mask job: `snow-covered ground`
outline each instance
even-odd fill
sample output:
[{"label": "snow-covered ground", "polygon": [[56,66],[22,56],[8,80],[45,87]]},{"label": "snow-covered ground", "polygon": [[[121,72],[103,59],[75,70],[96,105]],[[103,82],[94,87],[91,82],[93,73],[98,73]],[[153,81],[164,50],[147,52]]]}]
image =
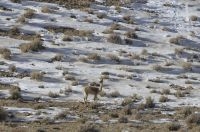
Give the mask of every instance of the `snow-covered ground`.
[{"label": "snow-covered ground", "polygon": [[[90,5],[94,13],[93,14],[77,9],[67,9],[56,4],[28,1],[24,0],[19,4],[13,3],[8,0],[0,0],[0,6],[11,9],[11,11],[0,10],[0,29],[4,30],[8,30],[15,26],[19,28],[22,33],[33,33],[40,34],[46,48],[37,52],[22,53],[18,47],[20,44],[29,42],[26,40],[19,40],[4,36],[0,36],[0,47],[4,47],[10,49],[12,54],[11,60],[0,59],[0,61],[4,61],[8,65],[0,65],[0,70],[4,71],[8,71],[8,66],[12,64],[16,66],[18,72],[29,71],[27,72],[36,71],[45,72],[43,80],[39,81],[33,80],[27,77],[21,79],[13,77],[0,77],[0,83],[19,84],[23,99],[30,99],[40,97],[42,101],[46,100],[67,101],[83,101],[83,95],[82,93],[84,85],[90,82],[98,82],[102,72],[109,72],[109,79],[105,79],[103,89],[107,94],[118,91],[121,96],[114,98],[108,96],[99,98],[98,102],[107,104],[120,105],[124,98],[136,94],[144,98],[138,103],[144,102],[146,97],[151,96],[158,106],[176,107],[187,106],[195,106],[200,107],[200,56],[199,52],[200,48],[200,13],[199,9],[200,5],[200,1],[189,1],[187,6],[187,1],[185,0],[174,2],[170,0],[148,0],[147,4],[134,2],[127,6],[121,7],[121,12],[116,11],[114,6],[106,6],[95,4]],[[103,32],[110,27],[113,22],[120,24],[123,28],[114,32],[120,34],[122,38],[126,38],[123,34],[129,30],[140,29],[135,31],[139,38],[132,40],[133,44],[129,45],[125,44],[120,45],[107,42],[108,35]],[[64,33],[60,33],[51,32],[45,28],[49,26],[54,27],[62,27],[73,28],[79,30],[93,31],[92,37],[75,37],[69,42],[63,41]],[[173,95],[177,90],[170,87],[171,84],[179,85],[186,88],[190,86],[194,87],[186,97],[177,97]],[[159,99],[162,95],[158,93],[151,93],[152,89],[159,91],[169,88],[172,94],[168,95],[169,101],[164,103],[160,103]],[[26,12],[26,9],[32,9],[36,12],[32,19],[27,19],[26,23],[22,24],[17,21],[20,16]],[[194,54],[198,56],[192,63],[192,71],[186,71],[180,66],[179,62],[183,62],[188,61],[188,58]],[[80,61],[80,58],[85,57],[92,53],[96,53],[101,56],[101,60],[85,62]],[[71,86],[72,81],[66,80],[63,75],[63,71],[68,71],[68,74],[74,76],[79,83],[75,86]],[[169,43],[170,38],[182,35],[185,39],[178,45]],[[35,110],[24,108],[14,108],[6,107],[8,111],[22,111],[30,112],[34,115]],[[64,55],[63,60],[50,63],[49,60],[57,54]],[[40,11],[45,5],[52,9],[57,9],[50,13],[44,13]],[[72,87],[72,92],[68,95],[59,93],[67,87]],[[108,56],[110,54],[115,55],[119,57],[120,63],[110,60]],[[129,24],[122,18],[128,14],[133,20],[134,24]],[[130,54],[137,54],[142,57],[146,60],[141,60],[131,59]],[[165,69],[159,72],[152,69],[155,64],[161,65]],[[183,54],[175,55],[175,48],[184,48]],[[50,91],[61,95],[57,98],[52,98],[48,95]],[[8,90],[1,90],[0,92],[6,97],[10,96]],[[189,21],[190,16],[198,16],[198,21]],[[105,13],[106,17],[101,19],[96,16],[100,13]],[[149,53],[146,55],[140,55],[144,48]],[[180,79],[179,76],[184,74],[189,77],[186,79]],[[166,62],[171,62],[175,64],[171,66],[164,66]],[[160,79],[160,82],[151,82],[150,79]],[[90,23],[85,21],[85,18],[94,20]],[[55,116],[55,112],[47,111],[50,115]],[[37,118],[31,116],[26,120],[33,120]],[[193,83],[188,84],[184,83],[189,80]],[[172,6],[163,6],[167,3]],[[188,47],[196,50],[189,50]],[[146,87],[151,85],[151,89]],[[90,101],[93,97],[89,96]],[[71,17],[73,14],[76,18]],[[161,122],[169,122],[164,120]]]}]

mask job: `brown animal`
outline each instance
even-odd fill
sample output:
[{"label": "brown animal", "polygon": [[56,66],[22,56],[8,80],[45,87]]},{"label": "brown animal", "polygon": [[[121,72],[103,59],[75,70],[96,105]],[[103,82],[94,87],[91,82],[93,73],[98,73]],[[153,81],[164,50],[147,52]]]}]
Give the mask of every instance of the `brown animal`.
[{"label": "brown animal", "polygon": [[88,101],[87,100],[88,95],[90,94],[94,95],[94,99],[95,101],[97,99],[97,95],[102,91],[103,83],[103,78],[101,78],[99,84],[100,82],[100,86],[99,87],[95,86],[87,85],[89,86],[84,87],[83,91],[84,97],[84,102]]}]

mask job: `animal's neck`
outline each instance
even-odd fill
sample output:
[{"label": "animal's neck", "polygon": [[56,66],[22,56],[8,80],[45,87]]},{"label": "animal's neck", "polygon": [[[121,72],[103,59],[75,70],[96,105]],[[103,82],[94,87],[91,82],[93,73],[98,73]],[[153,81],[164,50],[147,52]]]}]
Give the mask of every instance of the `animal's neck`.
[{"label": "animal's neck", "polygon": [[102,91],[103,86],[103,82],[101,82],[100,85],[100,91]]}]

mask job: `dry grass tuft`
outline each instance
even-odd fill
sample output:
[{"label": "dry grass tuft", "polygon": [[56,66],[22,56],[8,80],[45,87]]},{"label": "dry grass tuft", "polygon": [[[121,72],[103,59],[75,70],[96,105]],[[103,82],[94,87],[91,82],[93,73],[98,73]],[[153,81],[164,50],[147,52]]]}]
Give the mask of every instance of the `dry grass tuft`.
[{"label": "dry grass tuft", "polygon": [[193,124],[199,125],[200,123],[200,113],[195,113],[191,114],[191,115],[187,117],[186,122],[188,125]]},{"label": "dry grass tuft", "polygon": [[31,79],[35,80],[40,81],[43,79],[43,74],[40,72],[31,72],[31,76],[30,74],[31,78]]},{"label": "dry grass tuft", "polygon": [[6,111],[1,107],[0,108],[0,121],[5,121],[8,115]]},{"label": "dry grass tuft", "polygon": [[54,13],[54,10],[53,10],[47,6],[45,6],[41,8],[41,12],[46,13]]},{"label": "dry grass tuft", "polygon": [[192,69],[192,64],[189,62],[180,62],[181,67],[185,70],[187,71],[191,71]]},{"label": "dry grass tuft", "polygon": [[198,17],[194,15],[192,15],[191,17],[190,15],[190,20],[193,21],[197,21],[198,19]]},{"label": "dry grass tuft", "polygon": [[54,98],[58,98],[60,95],[58,93],[52,92],[50,91],[48,94],[49,97]]},{"label": "dry grass tuft", "polygon": [[9,68],[8,68],[10,72],[16,72],[17,70],[15,65],[9,65]]},{"label": "dry grass tuft", "polygon": [[178,131],[181,127],[182,126],[178,123],[175,123],[174,122],[166,124],[166,128],[170,131]]},{"label": "dry grass tuft", "polygon": [[96,60],[101,60],[101,56],[96,53],[92,53],[88,55],[88,59],[98,61]]},{"label": "dry grass tuft", "polygon": [[109,95],[114,98],[116,98],[122,95],[117,91],[114,91],[109,94]]},{"label": "dry grass tuft", "polygon": [[162,95],[161,97],[160,95],[159,102],[167,102],[169,100],[168,97]]},{"label": "dry grass tuft", "polygon": [[20,48],[23,53],[29,52],[32,51],[38,51],[46,48],[44,47],[42,41],[38,38],[39,39],[34,39],[31,43],[23,44],[21,44],[19,48]]},{"label": "dry grass tuft", "polygon": [[108,42],[118,44],[123,44],[123,40],[122,39],[119,35],[115,34],[113,34],[109,35],[109,37],[107,39]]},{"label": "dry grass tuft", "polygon": [[5,48],[0,48],[0,53],[2,57],[2,58],[10,60],[8,59],[11,59],[11,51],[9,49]]},{"label": "dry grass tuft", "polygon": [[108,54],[107,57],[113,61],[117,63],[120,63],[120,58],[116,55],[112,54]]},{"label": "dry grass tuft", "polygon": [[59,54],[56,55],[50,59],[50,62],[58,61],[62,61],[63,59],[63,55]]},{"label": "dry grass tuft", "polygon": [[128,38],[134,38],[134,39],[138,38],[137,33],[136,35],[135,31],[129,31],[125,33],[125,36]]},{"label": "dry grass tuft", "polygon": [[30,18],[29,19],[33,18],[34,14],[35,16],[35,11],[31,9],[27,9],[25,13],[22,15],[26,18]]},{"label": "dry grass tuft", "polygon": [[11,96],[10,95],[10,99],[16,100],[21,98],[21,91],[19,87],[12,87],[9,92]]}]

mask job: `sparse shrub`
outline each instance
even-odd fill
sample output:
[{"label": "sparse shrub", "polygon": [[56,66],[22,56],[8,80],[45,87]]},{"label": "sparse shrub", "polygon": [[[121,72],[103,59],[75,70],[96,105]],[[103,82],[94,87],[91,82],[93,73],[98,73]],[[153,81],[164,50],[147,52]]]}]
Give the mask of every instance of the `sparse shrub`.
[{"label": "sparse shrub", "polygon": [[120,93],[118,91],[114,91],[109,94],[109,95],[114,98],[121,96],[120,95]]},{"label": "sparse shrub", "polygon": [[168,97],[162,95],[161,97],[160,95],[159,102],[167,102],[169,100]]},{"label": "sparse shrub", "polygon": [[179,98],[180,97],[184,97],[185,96],[184,92],[183,92],[179,90],[177,90],[177,93],[176,91],[175,96]]},{"label": "sparse shrub", "polygon": [[104,30],[103,33],[106,34],[113,34],[115,32],[113,30],[109,28],[109,29]]},{"label": "sparse shrub", "polygon": [[181,36],[176,36],[178,37],[171,38],[169,41],[169,42],[175,44],[179,44],[177,45],[181,44],[181,40],[184,38]]},{"label": "sparse shrub", "polygon": [[95,60],[96,60],[96,61],[101,59],[101,56],[96,53],[92,53],[88,55],[88,59]]},{"label": "sparse shrub", "polygon": [[16,22],[23,24],[26,23],[26,17],[25,19],[24,15],[23,15],[19,17]]},{"label": "sparse shrub", "polygon": [[0,53],[2,57],[2,58],[7,59],[11,59],[11,51],[9,49],[5,48],[0,48]]},{"label": "sparse shrub", "polygon": [[130,57],[132,58],[130,59],[136,60],[140,60],[141,59],[140,55],[139,55],[135,53],[131,53]]},{"label": "sparse shrub", "polygon": [[152,69],[156,71],[162,71],[162,69],[163,69],[161,65],[157,64],[156,64],[152,66]]},{"label": "sparse shrub", "polygon": [[103,121],[105,122],[109,121],[110,117],[109,115],[103,115],[102,118]]},{"label": "sparse shrub", "polygon": [[53,13],[54,11],[47,6],[45,6],[41,8],[41,12],[46,13]]},{"label": "sparse shrub", "polygon": [[86,57],[81,57],[78,59],[82,62],[86,62],[85,63],[89,62],[89,59]]},{"label": "sparse shrub", "polygon": [[120,115],[116,112],[110,112],[109,114],[111,118],[118,118],[119,116]]},{"label": "sparse shrub", "polygon": [[192,114],[192,108],[190,107],[184,107],[186,108],[182,108],[180,112],[182,114],[183,114],[184,117],[187,117]]},{"label": "sparse shrub", "polygon": [[27,18],[31,19],[35,14],[35,11],[31,9],[27,9],[25,13],[22,15],[26,18]]},{"label": "sparse shrub", "polygon": [[170,89],[163,89],[162,92],[162,94],[169,95],[170,93]]},{"label": "sparse shrub", "polygon": [[8,115],[6,111],[1,107],[0,108],[0,121],[5,121]]},{"label": "sparse shrub", "polygon": [[175,48],[174,52],[175,52],[176,55],[180,55],[183,54],[184,49],[182,48]]},{"label": "sparse shrub", "polygon": [[62,40],[65,41],[73,41],[73,38],[70,36],[64,36]]},{"label": "sparse shrub", "polygon": [[34,104],[34,109],[45,109],[47,106],[45,104],[41,103],[36,103],[38,104]]},{"label": "sparse shrub", "polygon": [[57,120],[60,119],[65,119],[67,115],[68,112],[66,111],[64,111],[60,113],[55,116],[55,120],[56,118]]},{"label": "sparse shrub", "polygon": [[127,117],[120,117],[118,120],[119,123],[128,123],[128,121]]},{"label": "sparse shrub", "polygon": [[102,19],[106,17],[107,15],[104,13],[98,13],[97,16],[99,19]]},{"label": "sparse shrub", "polygon": [[128,106],[126,106],[123,110],[124,114],[127,115],[131,115],[132,113],[131,108]]},{"label": "sparse shrub", "polygon": [[63,55],[59,54],[56,55],[50,59],[50,62],[59,61],[61,61],[63,59]]},{"label": "sparse shrub", "polygon": [[128,38],[134,38],[134,39],[138,38],[138,37],[134,31],[129,31],[127,32],[126,32],[125,36]]},{"label": "sparse shrub", "polygon": [[126,97],[122,102],[122,104],[120,105],[125,106],[134,102],[134,101],[135,100],[130,97]]},{"label": "sparse shrub", "polygon": [[10,72],[16,72],[16,66],[14,65],[9,65],[9,68],[8,68]]},{"label": "sparse shrub", "polygon": [[108,38],[107,41],[111,43],[119,44],[123,44],[123,41],[119,35],[115,34],[111,34]]},{"label": "sparse shrub", "polygon": [[154,100],[150,97],[148,97],[147,99],[146,97],[145,108],[151,108],[155,107],[155,105]]},{"label": "sparse shrub", "polygon": [[120,58],[117,56],[113,54],[108,54],[107,56],[113,61],[114,61],[118,63],[120,63]]},{"label": "sparse shrub", "polygon": [[120,30],[120,25],[119,24],[115,24],[115,23],[111,25],[110,29],[113,30]]},{"label": "sparse shrub", "polygon": [[93,19],[89,18],[86,18],[84,21],[84,22],[93,23]]},{"label": "sparse shrub", "polygon": [[104,72],[102,72],[101,75],[109,75],[110,73],[106,71]]},{"label": "sparse shrub", "polygon": [[38,80],[36,81],[41,81],[43,78],[43,74],[39,72],[31,72],[31,79]]},{"label": "sparse shrub", "polygon": [[76,80],[74,76],[70,75],[66,75],[68,76],[65,76],[65,80],[69,80],[74,81]]},{"label": "sparse shrub", "polygon": [[80,85],[78,84],[80,83],[76,80],[74,81],[72,81],[71,85],[74,86]]},{"label": "sparse shrub", "polygon": [[107,95],[105,91],[102,91],[98,94],[102,97],[105,97]]},{"label": "sparse shrub", "polygon": [[116,6],[115,9],[119,14],[121,11],[121,7],[120,6]]},{"label": "sparse shrub", "polygon": [[181,66],[184,70],[191,71],[192,69],[192,64],[189,62],[181,62]]},{"label": "sparse shrub", "polygon": [[130,45],[134,44],[133,43],[133,40],[128,38],[125,38],[124,40],[125,44]]},{"label": "sparse shrub", "polygon": [[131,20],[131,16],[130,15],[127,15],[123,16],[123,19],[126,21],[130,21]]},{"label": "sparse shrub", "polygon": [[186,122],[188,124],[194,124],[199,125],[200,123],[200,113],[195,113],[191,114],[191,115],[187,117]]},{"label": "sparse shrub", "polygon": [[100,131],[97,126],[89,124],[84,125],[80,126],[78,130],[76,131],[79,132],[100,132]]},{"label": "sparse shrub", "polygon": [[57,93],[51,92],[51,90],[48,94],[49,97],[54,98],[58,98],[60,95]]},{"label": "sparse shrub", "polygon": [[44,49],[45,47],[43,45],[42,41],[39,39],[34,39],[31,43],[23,44],[20,45],[20,47],[21,51],[25,53],[26,52],[34,51],[38,51]]},{"label": "sparse shrub", "polygon": [[146,55],[144,56],[148,55],[148,51],[145,49],[144,48],[141,52],[141,55]]},{"label": "sparse shrub", "polygon": [[21,3],[21,0],[11,0],[11,2],[16,3]]},{"label": "sparse shrub", "polygon": [[198,19],[198,17],[193,15],[194,16],[190,16],[190,20],[193,21],[197,21]]},{"label": "sparse shrub", "polygon": [[181,127],[182,126],[178,123],[172,122],[173,123],[169,123],[165,126],[167,127],[169,131],[178,131]]},{"label": "sparse shrub", "polygon": [[20,99],[21,97],[21,92],[19,91],[21,91],[19,87],[12,87],[14,88],[10,89],[10,91],[9,91],[11,95],[10,98],[14,100]]}]

